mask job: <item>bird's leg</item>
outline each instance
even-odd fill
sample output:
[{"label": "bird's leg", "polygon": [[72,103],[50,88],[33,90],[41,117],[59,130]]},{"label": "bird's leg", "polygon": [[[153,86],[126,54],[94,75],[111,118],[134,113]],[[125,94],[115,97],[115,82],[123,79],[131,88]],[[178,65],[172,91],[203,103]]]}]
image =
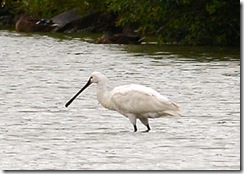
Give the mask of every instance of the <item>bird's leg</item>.
[{"label": "bird's leg", "polygon": [[128,117],[130,121],[134,127],[134,132],[138,131],[137,130],[136,121],[136,117],[133,115],[129,115]]},{"label": "bird's leg", "polygon": [[151,130],[149,125],[150,124],[146,125],[147,129],[146,132],[149,132]]},{"label": "bird's leg", "polygon": [[146,117],[139,117],[139,119],[147,128],[148,129],[144,132],[149,132],[151,130],[149,124],[148,118]]},{"label": "bird's leg", "polygon": [[137,126],[136,125],[132,125],[134,126],[134,132],[137,132]]}]

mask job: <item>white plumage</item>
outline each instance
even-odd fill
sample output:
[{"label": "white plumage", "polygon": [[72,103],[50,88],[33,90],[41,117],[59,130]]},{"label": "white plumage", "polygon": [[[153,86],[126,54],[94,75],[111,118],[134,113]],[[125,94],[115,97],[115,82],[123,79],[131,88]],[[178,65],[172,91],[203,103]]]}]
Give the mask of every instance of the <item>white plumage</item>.
[{"label": "white plumage", "polygon": [[150,129],[148,118],[156,118],[164,116],[175,116],[180,115],[180,110],[178,106],[174,102],[170,100],[166,97],[160,94],[156,91],[150,88],[140,85],[133,84],[131,85],[127,85],[116,87],[111,91],[107,91],[108,79],[102,73],[98,72],[93,72],[87,83],[65,106],[68,107],[77,96],[92,83],[97,83],[97,97],[102,106],[108,109],[116,111],[129,118],[130,122],[133,124],[135,133],[137,131],[136,120],[138,119],[147,127],[147,131],[151,130]]}]

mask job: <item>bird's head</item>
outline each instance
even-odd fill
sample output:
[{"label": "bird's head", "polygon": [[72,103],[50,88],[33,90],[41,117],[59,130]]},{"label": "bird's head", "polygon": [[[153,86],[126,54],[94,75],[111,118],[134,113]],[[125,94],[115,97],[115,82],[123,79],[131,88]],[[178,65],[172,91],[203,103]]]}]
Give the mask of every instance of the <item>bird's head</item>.
[{"label": "bird's head", "polygon": [[99,72],[93,72],[90,77],[88,83],[91,83],[89,84],[94,83],[106,82],[108,80],[106,76]]}]

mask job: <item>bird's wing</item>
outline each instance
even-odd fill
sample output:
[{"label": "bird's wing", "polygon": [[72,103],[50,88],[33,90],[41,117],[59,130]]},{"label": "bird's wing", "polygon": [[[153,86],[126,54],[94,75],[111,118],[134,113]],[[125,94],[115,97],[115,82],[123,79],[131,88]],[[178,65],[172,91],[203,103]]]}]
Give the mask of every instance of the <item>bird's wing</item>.
[{"label": "bird's wing", "polygon": [[123,114],[124,115],[128,114],[143,115],[148,115],[151,117],[157,117],[165,115],[179,115],[175,113],[178,112],[179,109],[177,105],[171,101],[166,97],[159,94],[159,93],[152,89],[144,86],[138,85],[128,85],[126,86],[122,86],[115,88],[111,92],[111,101],[114,109]]}]

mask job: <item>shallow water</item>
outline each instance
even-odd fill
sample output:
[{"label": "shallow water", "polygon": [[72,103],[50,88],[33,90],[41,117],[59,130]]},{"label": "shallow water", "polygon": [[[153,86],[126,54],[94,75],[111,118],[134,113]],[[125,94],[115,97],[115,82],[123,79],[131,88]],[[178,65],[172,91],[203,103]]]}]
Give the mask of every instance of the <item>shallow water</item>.
[{"label": "shallow water", "polygon": [[[35,35],[18,34],[14,32],[0,31],[0,71],[0,112],[0,147],[0,168],[4,170],[34,169],[85,170],[96,170],[100,169],[113,170],[138,170],[236,170],[240,169],[240,66],[238,49],[221,49],[201,47],[164,46],[146,45],[135,46],[115,45],[99,45],[88,42],[83,38],[60,38],[34,34]],[[95,95],[96,89],[95,85],[91,86],[72,103],[68,109],[64,107],[65,103],[84,85],[93,71],[103,72],[110,80],[111,87],[125,84],[136,83],[142,84],[153,88],[179,104],[182,109],[182,117],[169,117],[149,120],[152,130],[148,133],[141,133],[146,129],[140,122],[136,123],[140,132],[134,133],[133,128],[129,121],[118,113],[104,109],[98,102]]]}]

